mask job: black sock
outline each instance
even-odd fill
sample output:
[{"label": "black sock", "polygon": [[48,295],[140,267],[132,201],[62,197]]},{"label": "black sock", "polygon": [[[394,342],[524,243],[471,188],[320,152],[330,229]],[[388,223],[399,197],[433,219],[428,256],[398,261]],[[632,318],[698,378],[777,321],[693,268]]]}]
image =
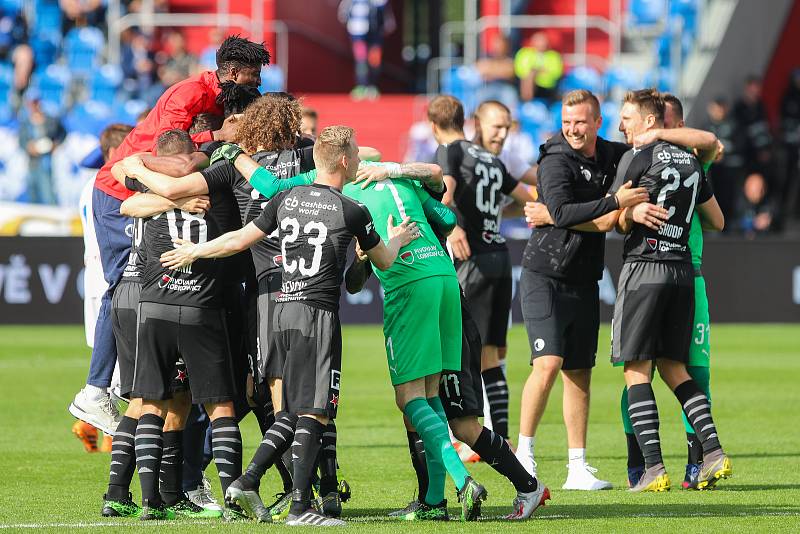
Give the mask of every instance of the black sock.
[{"label": "black sock", "polygon": [[702,443],[695,433],[686,433],[687,441],[687,464],[701,464],[703,455]]},{"label": "black sock", "polygon": [[634,468],[643,467],[645,463],[641,448],[640,448],[635,434],[631,434],[625,433],[627,444],[627,451],[628,453],[627,468]]},{"label": "black sock", "polygon": [[291,448],[289,445],[282,455],[278,458],[274,464],[281,478],[283,486],[283,492],[290,493],[293,485],[292,472],[293,474],[293,463],[291,457]]},{"label": "black sock", "polygon": [[485,370],[481,373],[489,404],[490,413],[491,415],[493,431],[504,439],[508,439],[508,416],[509,394],[507,383],[501,367],[498,367]]},{"label": "black sock", "polygon": [[106,498],[112,500],[120,501],[128,498],[131,482],[136,464],[135,449],[135,436],[138,420],[124,415],[118,426],[112,442],[111,460],[109,478],[109,483]]},{"label": "black sock", "polygon": [[337,431],[335,423],[332,419],[326,427],[322,435],[321,446],[319,457],[320,485],[320,495],[324,496],[329,493],[338,491],[337,467],[336,452]]},{"label": "black sock", "polygon": [[505,439],[494,432],[484,427],[474,444],[469,446],[480,456],[482,460],[511,481],[517,491],[522,492],[529,492],[534,491],[538,488],[537,480],[526,471],[514,454]]},{"label": "black sock", "polygon": [[212,453],[219,475],[222,493],[224,495],[229,485],[242,475],[242,443],[240,429],[234,417],[221,417],[211,421],[212,439]]},{"label": "black sock", "polygon": [[722,448],[718,438],[716,428],[712,418],[709,400],[692,378],[676,387],[674,394],[678,399],[702,446],[704,456]]},{"label": "black sock", "polygon": [[275,416],[271,408],[271,403],[269,408],[258,406],[250,408],[256,418],[262,435],[275,423]]},{"label": "black sock", "polygon": [[136,430],[135,438],[136,460],[139,475],[143,504],[146,500],[150,506],[158,506],[162,502],[158,489],[158,478],[163,450],[163,431],[164,419],[154,414],[147,413],[140,417]]},{"label": "black sock", "polygon": [[269,467],[271,467],[290,446],[297,422],[297,416],[286,412],[279,412],[276,416],[276,421],[264,434],[263,438],[256,451],[242,478],[243,485],[248,491],[257,489],[261,478]]},{"label": "black sock", "polygon": [[292,454],[294,462],[294,473],[293,498],[289,514],[297,515],[301,514],[310,508],[310,491],[312,474],[315,470],[319,451],[321,447],[321,438],[326,426],[310,417],[299,417],[292,447]]},{"label": "black sock", "polygon": [[636,438],[644,458],[644,466],[648,468],[663,462],[660,445],[659,428],[659,419],[654,394],[650,383],[628,386],[628,397],[629,405],[628,410]]},{"label": "black sock", "polygon": [[409,450],[411,457],[412,465],[416,473],[418,485],[418,498],[421,503],[427,494],[428,486],[428,475],[424,443],[418,433],[414,432],[407,432]]},{"label": "black sock", "polygon": [[183,462],[182,431],[167,431],[163,433],[163,452],[160,466],[159,483],[160,494],[163,502],[168,506],[171,506],[178,502],[182,496],[182,472]]}]

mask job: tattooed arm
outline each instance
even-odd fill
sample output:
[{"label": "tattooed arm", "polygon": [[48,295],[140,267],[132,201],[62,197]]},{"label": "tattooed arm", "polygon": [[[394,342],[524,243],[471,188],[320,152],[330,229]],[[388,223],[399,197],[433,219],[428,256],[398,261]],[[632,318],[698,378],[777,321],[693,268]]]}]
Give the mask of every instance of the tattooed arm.
[{"label": "tattooed arm", "polygon": [[398,163],[370,164],[360,166],[356,176],[355,183],[361,183],[363,188],[367,186],[371,182],[384,180],[390,178],[410,179],[419,181],[433,191],[440,192],[444,190],[444,183],[442,171],[440,165],[416,162],[399,164]]}]

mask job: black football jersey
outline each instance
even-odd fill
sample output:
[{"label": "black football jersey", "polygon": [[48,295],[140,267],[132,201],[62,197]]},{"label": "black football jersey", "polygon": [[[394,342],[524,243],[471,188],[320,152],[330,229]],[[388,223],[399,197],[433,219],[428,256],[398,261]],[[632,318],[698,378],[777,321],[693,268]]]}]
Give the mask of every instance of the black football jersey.
[{"label": "black football jersey", "polygon": [[306,186],[299,186],[276,195],[253,222],[263,232],[268,235],[276,232],[282,258],[282,287],[276,302],[300,301],[307,304],[336,312],[338,308],[342,279],[346,264],[347,250],[354,236],[365,251],[375,247],[380,241],[369,212],[366,207],[342,195],[341,191],[319,184],[313,184]]},{"label": "black football jersey", "polygon": [[122,281],[129,281],[140,282],[142,273],[145,265],[145,250],[143,245],[144,231],[147,219],[143,218],[133,218],[133,233],[131,239],[131,249],[129,255],[128,261],[123,271],[122,277]]},{"label": "black football jersey", "polygon": [[[250,184],[235,168],[230,162],[223,160],[202,171],[210,192],[226,189],[232,190],[238,205],[242,225],[246,225],[258,217],[269,200],[253,188]],[[279,178],[287,178],[314,169],[313,154],[313,147],[278,151],[264,151],[255,153],[252,157],[255,161]],[[259,279],[270,273],[279,271],[281,262],[280,244],[277,239],[277,235],[272,235],[258,243],[251,249],[256,275]]]},{"label": "black football jersey", "polygon": [[452,176],[456,182],[454,201],[460,224],[467,234],[468,243],[473,254],[505,249],[505,240],[499,231],[501,212],[503,204],[503,196],[511,193],[518,183],[507,171],[500,159],[478,145],[464,140],[460,140],[449,144],[439,146],[436,155],[437,162],[443,170],[443,174]]},{"label": "black football jersey", "polygon": [[650,202],[668,210],[669,218],[657,231],[640,224],[634,224],[630,233],[626,236],[623,256],[626,261],[676,261],[690,263],[691,259],[688,242],[692,218],[696,205],[704,203],[714,195],[700,163],[694,155],[683,148],[669,143],[659,141],[640,148],[632,149],[625,154],[619,164],[617,176],[611,190],[615,193],[625,182],[632,181],[634,187],[645,187],[650,195]]}]

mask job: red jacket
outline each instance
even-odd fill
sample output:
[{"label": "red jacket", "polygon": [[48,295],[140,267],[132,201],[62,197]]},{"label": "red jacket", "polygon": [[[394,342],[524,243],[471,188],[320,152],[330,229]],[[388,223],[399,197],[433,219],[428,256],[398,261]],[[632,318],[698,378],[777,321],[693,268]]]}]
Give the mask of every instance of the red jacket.
[{"label": "red jacket", "polygon": [[[98,173],[95,182],[95,187],[113,197],[124,200],[134,194],[113,178],[110,171],[113,165],[128,156],[136,153],[151,151],[155,148],[157,137],[165,131],[172,129],[188,130],[195,116],[202,113],[223,114],[223,110],[216,103],[216,98],[221,92],[215,71],[206,71],[171,86],[158,100],[155,106],[150,112],[126,137],[122,144],[115,150],[114,157],[107,161]],[[199,144],[212,140],[211,131],[205,131],[191,136],[195,143]]]}]

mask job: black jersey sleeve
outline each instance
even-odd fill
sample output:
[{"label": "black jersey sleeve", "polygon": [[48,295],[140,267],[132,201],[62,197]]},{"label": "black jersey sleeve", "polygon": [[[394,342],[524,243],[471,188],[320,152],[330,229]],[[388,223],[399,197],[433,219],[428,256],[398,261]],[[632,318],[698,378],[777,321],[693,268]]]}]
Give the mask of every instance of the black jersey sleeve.
[{"label": "black jersey sleeve", "polygon": [[259,216],[252,221],[258,229],[267,235],[271,234],[278,226],[278,210],[287,194],[289,191],[283,191],[274,196],[266,205]]},{"label": "black jersey sleeve", "polygon": [[616,177],[610,189],[610,193],[615,193],[628,181],[632,182],[633,187],[637,187],[640,179],[647,171],[652,155],[653,145],[639,150],[632,149],[625,153],[620,161],[618,168]]},{"label": "black jersey sleeve", "polygon": [[707,202],[714,194],[712,184],[707,175],[703,172],[701,176],[701,182],[697,200],[696,204],[701,204]]},{"label": "black jersey sleeve", "polygon": [[542,159],[538,174],[538,185],[541,196],[540,200],[547,206],[556,227],[567,228],[590,221],[611,212],[618,207],[615,198],[611,196],[587,202],[576,203],[573,193],[573,169],[558,155]]},{"label": "black jersey sleeve", "polygon": [[450,175],[457,179],[460,177],[459,168],[462,157],[461,156],[462,150],[459,142],[455,142],[448,145],[441,145],[437,148],[436,155],[436,162],[442,169],[444,175]]},{"label": "black jersey sleeve", "polygon": [[209,192],[213,192],[222,189],[232,189],[238,181],[240,177],[238,172],[232,163],[226,160],[220,160],[204,170],[200,171],[207,183]]},{"label": "black jersey sleeve", "polygon": [[127,189],[141,193],[149,192],[149,190],[144,184],[132,178],[126,176],[125,181],[125,185]]},{"label": "black jersey sleeve", "polygon": [[316,168],[315,163],[313,157],[313,144],[310,146],[306,146],[298,149],[298,154],[300,162],[300,173],[307,172]]},{"label": "black jersey sleeve", "polygon": [[353,201],[343,202],[343,209],[345,224],[347,228],[356,238],[362,250],[366,252],[378,245],[380,241],[380,237],[375,230],[374,224],[371,215],[366,207],[362,204]]}]

